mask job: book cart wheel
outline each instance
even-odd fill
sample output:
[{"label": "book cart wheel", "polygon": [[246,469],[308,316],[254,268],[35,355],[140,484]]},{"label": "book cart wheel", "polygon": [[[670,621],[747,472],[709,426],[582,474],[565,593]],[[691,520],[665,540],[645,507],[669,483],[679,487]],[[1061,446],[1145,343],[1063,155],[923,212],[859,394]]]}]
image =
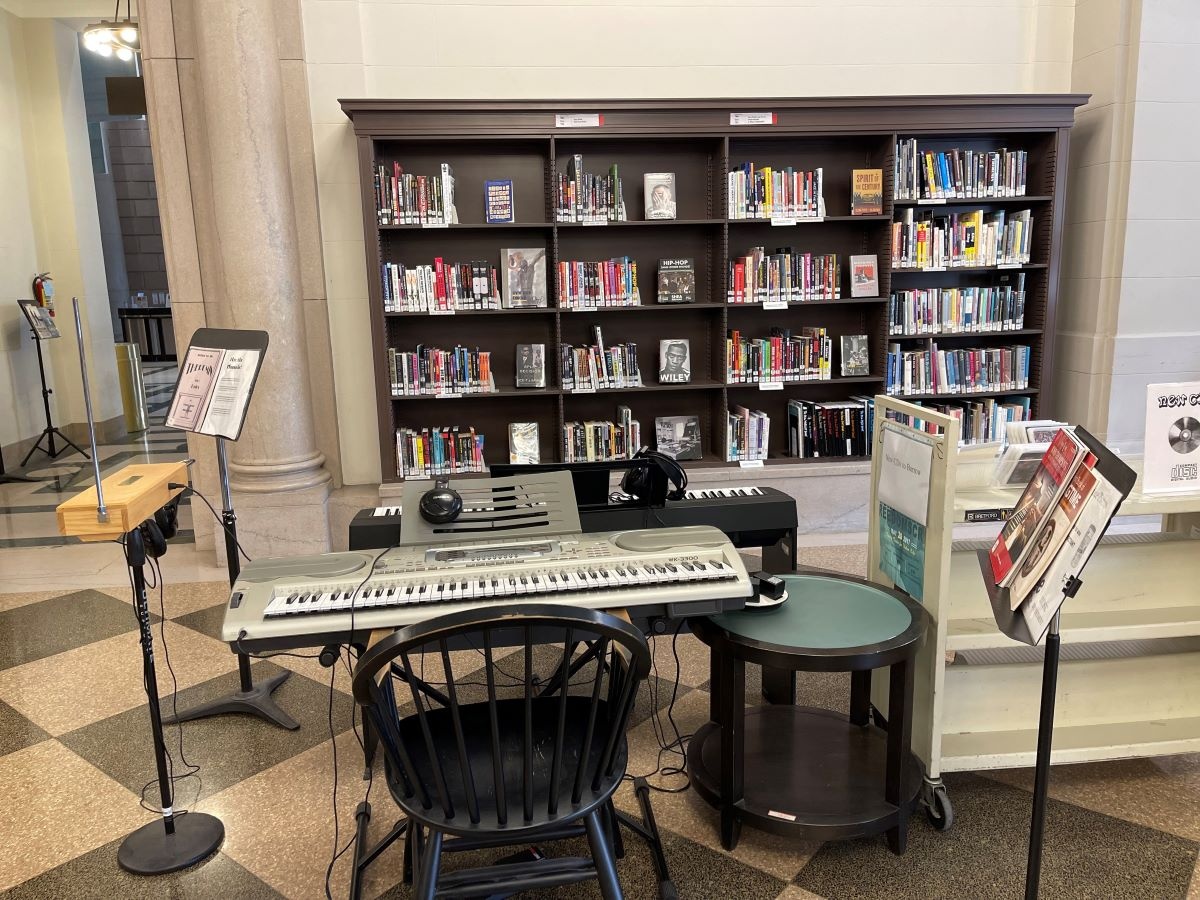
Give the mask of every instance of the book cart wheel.
[{"label": "book cart wheel", "polygon": [[926,783],[924,800],[928,820],[938,832],[947,832],[954,824],[954,814],[953,809],[946,786],[939,780],[935,783]]}]

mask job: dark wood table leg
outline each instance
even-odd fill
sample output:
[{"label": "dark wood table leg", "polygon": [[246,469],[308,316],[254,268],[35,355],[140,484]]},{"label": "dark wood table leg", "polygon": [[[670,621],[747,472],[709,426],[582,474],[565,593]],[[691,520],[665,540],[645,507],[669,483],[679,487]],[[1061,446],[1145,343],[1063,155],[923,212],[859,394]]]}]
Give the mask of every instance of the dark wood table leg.
[{"label": "dark wood table leg", "polygon": [[710,647],[710,678],[709,682],[710,704],[710,720],[719,724],[721,720],[722,709],[721,705],[722,691],[722,673],[719,656],[715,648]]},{"label": "dark wood table leg", "polygon": [[[887,760],[885,790],[885,800],[900,807],[906,803],[908,791],[906,782],[909,769],[912,705],[914,681],[914,660],[906,659],[892,664],[889,688],[889,705],[887,739]],[[888,845],[894,854],[903,854],[906,848],[909,819],[909,811],[901,808],[896,826],[887,832]]]},{"label": "dark wood table leg", "polygon": [[745,662],[726,653],[720,656],[722,693],[721,698],[721,714],[718,720],[721,738],[721,838],[723,847],[730,852],[736,848],[740,835],[741,821],[735,806],[743,799],[744,785],[745,675]]},{"label": "dark wood table leg", "polygon": [[794,705],[796,701],[796,672],[789,669],[781,669],[764,665],[762,669],[762,695],[770,704]]},{"label": "dark wood table leg", "polygon": [[853,671],[851,679],[850,714],[849,719],[852,724],[862,727],[868,724],[870,715],[872,670],[866,669]]}]

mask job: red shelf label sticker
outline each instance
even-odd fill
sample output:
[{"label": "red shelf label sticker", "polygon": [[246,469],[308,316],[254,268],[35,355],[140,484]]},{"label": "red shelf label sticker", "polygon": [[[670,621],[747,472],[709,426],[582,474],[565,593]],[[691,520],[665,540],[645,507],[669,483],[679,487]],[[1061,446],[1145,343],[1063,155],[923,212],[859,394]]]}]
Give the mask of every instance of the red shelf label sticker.
[{"label": "red shelf label sticker", "polygon": [[603,114],[555,114],[555,126],[567,128],[599,127],[603,125]]},{"label": "red shelf label sticker", "polygon": [[774,125],[778,123],[778,117],[776,113],[772,112],[730,112],[729,125]]}]

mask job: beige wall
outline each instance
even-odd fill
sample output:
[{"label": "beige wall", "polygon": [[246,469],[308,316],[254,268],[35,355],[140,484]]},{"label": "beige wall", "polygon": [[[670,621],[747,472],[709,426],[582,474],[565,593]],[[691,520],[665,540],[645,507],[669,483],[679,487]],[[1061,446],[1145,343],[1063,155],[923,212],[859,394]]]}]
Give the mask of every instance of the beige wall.
[{"label": "beige wall", "polygon": [[[638,0],[445,3],[302,0],[304,32],[344,481],[369,484],[380,479],[363,233],[354,138],[337,100],[352,97],[444,98],[803,96],[869,94],[1056,92],[1071,89],[1074,0],[933,0],[917,6],[904,0],[874,0],[869,4],[824,0],[743,4],[732,0],[645,2]],[[761,53],[730,47],[729,34],[749,24],[779,34],[811,35],[801,51]],[[928,42],[931,33],[951,37],[928,54],[913,51]]]},{"label": "beige wall", "polygon": [[[79,295],[97,421],[120,415],[107,290],[79,67],[76,32],[68,26],[51,19],[20,19],[0,9],[0,118],[5,124],[0,142],[0,197],[4,198],[4,215],[0,217],[0,340],[5,352],[0,377],[0,444],[36,436],[43,425],[35,355],[14,300],[31,296],[32,275],[49,270],[54,277],[58,325],[65,339],[49,343],[48,375],[55,393],[53,400],[56,425],[86,421],[70,297]],[[8,415],[1,404],[12,405]]]}]

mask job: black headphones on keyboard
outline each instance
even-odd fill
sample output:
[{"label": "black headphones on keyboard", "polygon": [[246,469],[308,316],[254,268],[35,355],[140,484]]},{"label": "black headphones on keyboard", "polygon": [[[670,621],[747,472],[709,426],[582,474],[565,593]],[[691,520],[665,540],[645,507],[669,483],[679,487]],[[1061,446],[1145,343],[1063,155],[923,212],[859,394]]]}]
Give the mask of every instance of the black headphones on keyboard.
[{"label": "black headphones on keyboard", "polygon": [[621,491],[651,505],[661,505],[665,500],[678,501],[684,498],[688,480],[686,472],[678,461],[658,451],[643,448],[632,458],[649,460],[653,465],[635,467],[628,470],[623,477],[620,485]]},{"label": "black headphones on keyboard", "polygon": [[449,487],[449,479],[445,476],[436,477],[434,486],[423,494],[419,502],[419,511],[422,518],[432,524],[448,524],[456,520],[463,510],[463,502],[459,493]]}]

